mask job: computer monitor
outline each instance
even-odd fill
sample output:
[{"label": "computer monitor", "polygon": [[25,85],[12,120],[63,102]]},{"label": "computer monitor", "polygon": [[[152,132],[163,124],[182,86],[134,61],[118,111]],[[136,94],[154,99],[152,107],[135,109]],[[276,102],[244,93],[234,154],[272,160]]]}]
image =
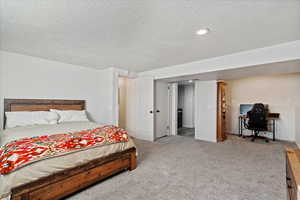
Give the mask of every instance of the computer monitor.
[{"label": "computer monitor", "polygon": [[251,108],[252,110],[253,104],[240,104],[240,115],[246,115],[249,110],[250,112]]},{"label": "computer monitor", "polygon": [[[247,112],[251,110],[253,106],[253,104],[240,104],[240,115],[247,115]],[[268,111],[268,104],[264,104],[266,110],[267,109]]]}]

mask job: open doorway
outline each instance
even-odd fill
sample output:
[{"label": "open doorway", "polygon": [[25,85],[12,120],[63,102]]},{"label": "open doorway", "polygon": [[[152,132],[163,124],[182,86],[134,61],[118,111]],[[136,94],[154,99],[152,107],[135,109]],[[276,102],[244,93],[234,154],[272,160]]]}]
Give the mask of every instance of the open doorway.
[{"label": "open doorway", "polygon": [[177,120],[177,134],[183,136],[191,137],[195,138],[195,121],[194,123],[195,115],[194,109],[195,101],[195,96],[194,91],[195,85],[193,81],[184,81],[186,82],[182,82],[178,83],[178,93]]},{"label": "open doorway", "polygon": [[155,98],[154,109],[153,113],[155,118],[154,128],[155,126],[155,140],[165,136],[173,135],[177,135],[195,138],[195,84],[193,80],[187,81],[183,81],[175,83],[169,83],[166,81],[161,80],[157,80],[155,83]]},{"label": "open doorway", "polygon": [[[223,90],[218,90],[222,84],[214,80],[212,81],[189,80],[168,83],[168,92],[164,92],[164,94],[170,94],[168,99],[167,95],[162,99],[168,100],[169,114],[169,126],[170,130],[169,135],[178,135],[212,142],[223,141],[226,139],[226,135],[220,141],[217,136],[217,132],[224,134],[226,129],[225,122],[227,118],[225,116],[227,108],[225,98],[225,91],[226,87],[223,87]],[[218,98],[223,101],[218,102]],[[220,118],[216,115],[220,113]],[[163,118],[168,119],[165,115]],[[160,121],[160,119],[156,118],[156,120]],[[166,108],[167,104],[163,107]]]},{"label": "open doorway", "polygon": [[127,104],[127,77],[119,77],[118,82],[118,100],[119,116],[118,123],[119,121],[119,126],[126,129],[127,128],[126,125],[127,121],[126,123],[127,108],[126,110]]}]

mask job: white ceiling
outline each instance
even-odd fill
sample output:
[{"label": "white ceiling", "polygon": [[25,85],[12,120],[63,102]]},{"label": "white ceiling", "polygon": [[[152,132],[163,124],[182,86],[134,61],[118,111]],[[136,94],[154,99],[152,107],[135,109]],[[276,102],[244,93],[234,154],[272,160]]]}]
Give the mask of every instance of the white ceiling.
[{"label": "white ceiling", "polygon": [[[5,50],[63,62],[101,69],[109,67],[116,67],[138,72],[195,61],[199,60],[272,45],[300,39],[300,0],[22,0],[0,0],[1,4],[0,17],[1,50]],[[208,35],[198,36],[194,33],[199,29],[207,26],[211,31]]]}]

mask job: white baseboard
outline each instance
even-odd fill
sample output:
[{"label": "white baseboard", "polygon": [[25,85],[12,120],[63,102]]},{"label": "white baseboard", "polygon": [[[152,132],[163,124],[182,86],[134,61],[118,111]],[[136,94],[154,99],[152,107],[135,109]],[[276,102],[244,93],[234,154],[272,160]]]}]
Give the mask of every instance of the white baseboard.
[{"label": "white baseboard", "polygon": [[[275,138],[275,140],[280,141],[289,142],[296,143],[297,146],[300,150],[300,142],[299,144],[294,140],[290,140],[278,138]],[[238,136],[239,134],[238,133],[230,132],[226,132],[226,134],[234,135]],[[264,136],[271,140],[274,138],[270,135],[262,135]],[[250,134],[243,134],[246,136],[252,135]]]}]

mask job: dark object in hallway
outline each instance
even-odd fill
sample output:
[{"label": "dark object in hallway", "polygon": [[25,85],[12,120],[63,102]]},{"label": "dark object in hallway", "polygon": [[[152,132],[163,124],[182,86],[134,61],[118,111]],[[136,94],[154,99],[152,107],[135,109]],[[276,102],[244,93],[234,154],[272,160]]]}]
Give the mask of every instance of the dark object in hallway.
[{"label": "dark object in hallway", "polygon": [[183,109],[182,108],[178,108],[177,113],[177,127],[180,128],[182,127],[183,121]]},{"label": "dark object in hallway", "polygon": [[[254,135],[252,139],[252,141],[259,137],[258,134],[263,131],[268,131],[268,127],[267,120],[268,111],[265,107],[264,104],[258,103],[256,104],[254,104],[253,108],[247,113],[248,119],[249,117],[248,123],[246,123],[246,128],[250,130],[254,131]],[[260,138],[262,138],[266,140],[267,143],[268,141],[269,140],[265,137],[261,137],[260,135]]]}]

